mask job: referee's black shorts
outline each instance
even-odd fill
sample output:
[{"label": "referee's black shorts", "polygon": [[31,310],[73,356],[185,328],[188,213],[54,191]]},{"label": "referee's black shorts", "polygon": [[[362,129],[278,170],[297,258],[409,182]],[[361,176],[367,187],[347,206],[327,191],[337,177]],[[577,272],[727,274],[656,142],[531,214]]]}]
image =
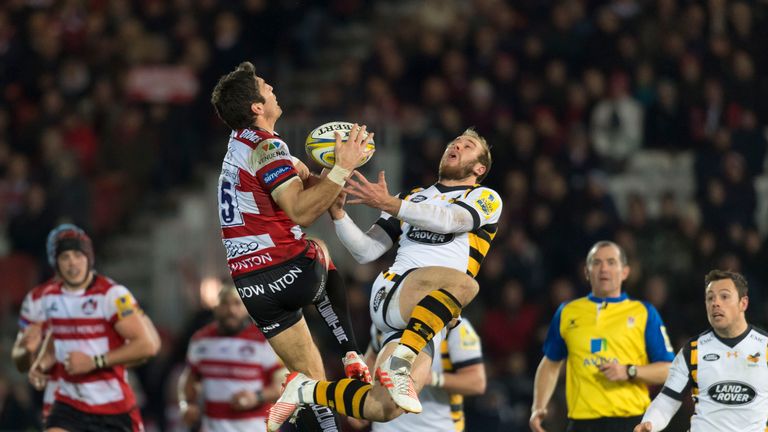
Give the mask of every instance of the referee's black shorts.
[{"label": "referee's black shorts", "polygon": [[634,416],[632,417],[605,417],[596,419],[582,420],[578,420],[570,419],[566,432],[632,432],[635,426],[642,422],[642,416]]}]

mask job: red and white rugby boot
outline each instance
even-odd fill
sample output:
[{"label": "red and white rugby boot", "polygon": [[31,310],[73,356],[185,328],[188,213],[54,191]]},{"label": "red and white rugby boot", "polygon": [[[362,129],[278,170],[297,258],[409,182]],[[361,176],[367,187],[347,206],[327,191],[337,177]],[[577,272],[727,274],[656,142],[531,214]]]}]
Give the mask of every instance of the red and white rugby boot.
[{"label": "red and white rugby boot", "polygon": [[408,412],[417,414],[422,412],[422,407],[415,389],[413,381],[410,375],[410,371],[408,367],[404,365],[392,370],[392,363],[393,359],[402,361],[404,360],[391,356],[382,363],[375,373],[376,380],[378,381],[386,388],[396,405]]},{"label": "red and white rugby boot", "polygon": [[301,388],[304,384],[314,381],[303,374],[298,372],[292,372],[286,376],[286,379],[282,386],[282,393],[280,397],[270,409],[267,421],[267,432],[276,432],[287,421],[296,415],[298,410],[304,402],[302,399]]},{"label": "red and white rugby boot", "polygon": [[371,375],[368,367],[361,357],[360,354],[354,351],[349,351],[342,360],[344,367],[346,377],[359,380],[370,384],[372,381]]}]

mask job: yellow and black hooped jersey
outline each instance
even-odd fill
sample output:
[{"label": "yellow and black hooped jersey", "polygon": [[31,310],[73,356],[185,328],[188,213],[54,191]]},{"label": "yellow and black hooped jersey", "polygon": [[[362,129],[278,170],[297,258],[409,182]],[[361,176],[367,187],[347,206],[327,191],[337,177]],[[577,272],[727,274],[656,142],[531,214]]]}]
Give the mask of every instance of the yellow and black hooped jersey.
[{"label": "yellow and black hooped jersey", "polygon": [[625,417],[642,415],[650,403],[647,386],[638,380],[614,382],[607,380],[597,367],[607,363],[643,365],[655,362],[669,362],[673,360],[674,353],[661,318],[655,308],[648,303],[628,298],[626,294],[612,298],[600,298],[590,295],[561,305],[552,320],[543,349],[547,358],[553,361],[566,360],[566,395],[569,418],[579,420],[606,417]]},{"label": "yellow and black hooped jersey", "polygon": [[453,268],[466,273],[473,277],[477,275],[481,264],[490,247],[491,243],[497,232],[497,226],[502,208],[501,197],[492,189],[478,185],[449,187],[439,184],[435,184],[425,189],[417,188],[406,194],[400,194],[401,199],[412,202],[440,206],[459,206],[469,211],[473,219],[473,227],[469,232],[439,233],[424,230],[406,223],[383,211],[376,224],[382,227],[398,247],[397,256],[389,271],[397,274],[413,268],[429,266],[440,266]]},{"label": "yellow and black hooped jersey", "polygon": [[682,400],[686,390],[690,388],[695,405],[694,414],[691,418],[691,432],[717,432],[729,430],[744,432],[768,432],[768,333],[760,329],[750,326],[742,335],[729,339],[720,337],[711,329],[692,339],[684,346],[676,356],[661,393],[677,400]]}]

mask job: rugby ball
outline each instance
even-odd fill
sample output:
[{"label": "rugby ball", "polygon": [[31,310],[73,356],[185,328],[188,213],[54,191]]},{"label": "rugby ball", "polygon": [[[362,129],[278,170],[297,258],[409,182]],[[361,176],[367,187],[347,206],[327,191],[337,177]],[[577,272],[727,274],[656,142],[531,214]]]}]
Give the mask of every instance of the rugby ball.
[{"label": "rugby ball", "polygon": [[[335,139],[334,132],[339,132],[345,142],[349,135],[349,133],[354,123],[334,121],[319,126],[310,132],[306,139],[305,146],[306,152],[310,159],[322,166],[328,168],[333,168],[335,161],[335,156],[334,151]],[[357,166],[360,167],[370,160],[372,152],[362,158]],[[366,149],[371,150],[375,149],[375,144],[373,140],[369,140]]]}]

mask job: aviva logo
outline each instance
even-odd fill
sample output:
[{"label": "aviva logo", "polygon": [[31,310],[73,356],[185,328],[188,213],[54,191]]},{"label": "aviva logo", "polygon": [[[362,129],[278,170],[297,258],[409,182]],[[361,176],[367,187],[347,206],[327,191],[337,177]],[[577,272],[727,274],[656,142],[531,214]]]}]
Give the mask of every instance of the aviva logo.
[{"label": "aviva logo", "polygon": [[607,340],[604,338],[592,338],[590,341],[590,352],[594,354],[600,352],[607,351]]}]

